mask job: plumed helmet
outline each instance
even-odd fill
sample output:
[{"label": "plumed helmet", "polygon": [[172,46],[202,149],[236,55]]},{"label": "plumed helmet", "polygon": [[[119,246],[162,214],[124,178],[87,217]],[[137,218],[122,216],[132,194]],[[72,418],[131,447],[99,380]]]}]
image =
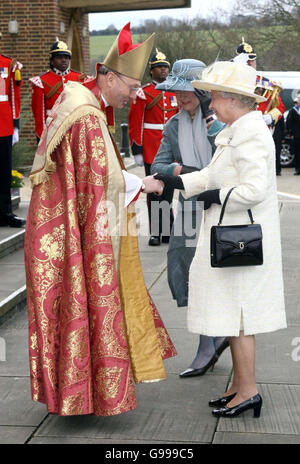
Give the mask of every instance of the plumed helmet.
[{"label": "plumed helmet", "polygon": [[248,54],[248,59],[250,60],[254,60],[256,59],[256,55],[254,52],[253,47],[249,44],[245,42],[244,37],[242,37],[242,43],[238,45],[237,49],[236,50],[236,54],[238,54],[238,55],[242,53]]},{"label": "plumed helmet", "polygon": [[67,45],[65,42],[61,41],[57,38],[57,40],[51,45],[49,55],[50,53],[50,58],[57,55],[65,55],[69,56],[70,59],[72,55],[72,54]]},{"label": "plumed helmet", "polygon": [[149,61],[149,66],[150,70],[154,68],[155,67],[164,66],[168,66],[166,67],[170,68],[170,63],[167,61],[166,56],[165,54],[161,52],[156,48],[156,49],[155,53],[152,54]]}]

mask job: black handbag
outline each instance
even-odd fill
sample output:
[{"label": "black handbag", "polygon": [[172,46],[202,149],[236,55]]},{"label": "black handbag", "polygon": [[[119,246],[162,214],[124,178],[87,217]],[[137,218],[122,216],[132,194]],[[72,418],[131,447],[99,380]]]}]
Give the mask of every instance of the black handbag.
[{"label": "black handbag", "polygon": [[211,227],[211,267],[229,267],[242,266],[263,265],[262,230],[260,224],[255,224],[253,218],[251,210],[247,210],[251,224],[239,225],[222,225],[226,205],[233,188],[228,193],[223,204],[218,225]]}]

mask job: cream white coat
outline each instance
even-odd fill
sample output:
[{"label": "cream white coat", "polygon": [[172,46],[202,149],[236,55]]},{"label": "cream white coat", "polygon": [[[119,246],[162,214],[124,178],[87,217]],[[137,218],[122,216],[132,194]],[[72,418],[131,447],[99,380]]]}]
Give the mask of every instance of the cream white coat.
[{"label": "cream white coat", "polygon": [[244,329],[245,335],[274,331],[286,327],[282,271],[279,213],[276,186],[275,163],[275,149],[271,134],[262,118],[261,112],[253,111],[235,121],[230,127],[226,127],[216,138],[217,149],[210,164],[201,171],[181,176],[185,189],[184,194],[186,198],[210,189],[220,189],[220,199],[222,204],[230,188],[235,187],[227,203],[223,224],[244,224],[250,221],[246,210],[251,208],[255,223],[261,224],[263,233],[263,249],[264,265],[232,268],[212,268],[210,264],[210,228],[218,224],[221,206],[214,204],[204,212],[196,253],[190,268],[189,285],[188,326],[189,331],[212,336],[238,336],[240,330]]}]

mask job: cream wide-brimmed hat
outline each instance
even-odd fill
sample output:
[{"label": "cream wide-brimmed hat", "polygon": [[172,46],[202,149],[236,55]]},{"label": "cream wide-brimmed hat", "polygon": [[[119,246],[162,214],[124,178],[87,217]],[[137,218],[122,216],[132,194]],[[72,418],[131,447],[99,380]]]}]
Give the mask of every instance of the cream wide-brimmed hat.
[{"label": "cream wide-brimmed hat", "polygon": [[255,69],[245,64],[226,61],[219,61],[209,66],[203,71],[201,80],[196,80],[192,81],[192,84],[195,88],[208,91],[216,90],[217,91],[230,92],[255,98],[256,102],[260,103],[267,100],[263,97],[254,93],[256,86],[256,73]]}]

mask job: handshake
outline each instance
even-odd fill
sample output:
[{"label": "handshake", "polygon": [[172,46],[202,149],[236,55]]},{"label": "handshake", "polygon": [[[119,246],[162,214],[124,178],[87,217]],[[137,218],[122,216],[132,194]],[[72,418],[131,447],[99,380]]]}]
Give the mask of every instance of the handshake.
[{"label": "handshake", "polygon": [[153,193],[157,195],[162,195],[164,188],[164,184],[161,180],[155,179],[153,175],[152,175],[145,177],[143,180],[143,187],[142,191],[145,193]]},{"label": "handshake", "polygon": [[165,185],[171,188],[184,190],[184,186],[181,178],[179,175],[175,175],[169,176],[171,175],[157,174],[157,173],[152,176],[148,176],[143,179],[144,189],[143,191],[146,193],[154,193],[158,195],[162,195]]}]

